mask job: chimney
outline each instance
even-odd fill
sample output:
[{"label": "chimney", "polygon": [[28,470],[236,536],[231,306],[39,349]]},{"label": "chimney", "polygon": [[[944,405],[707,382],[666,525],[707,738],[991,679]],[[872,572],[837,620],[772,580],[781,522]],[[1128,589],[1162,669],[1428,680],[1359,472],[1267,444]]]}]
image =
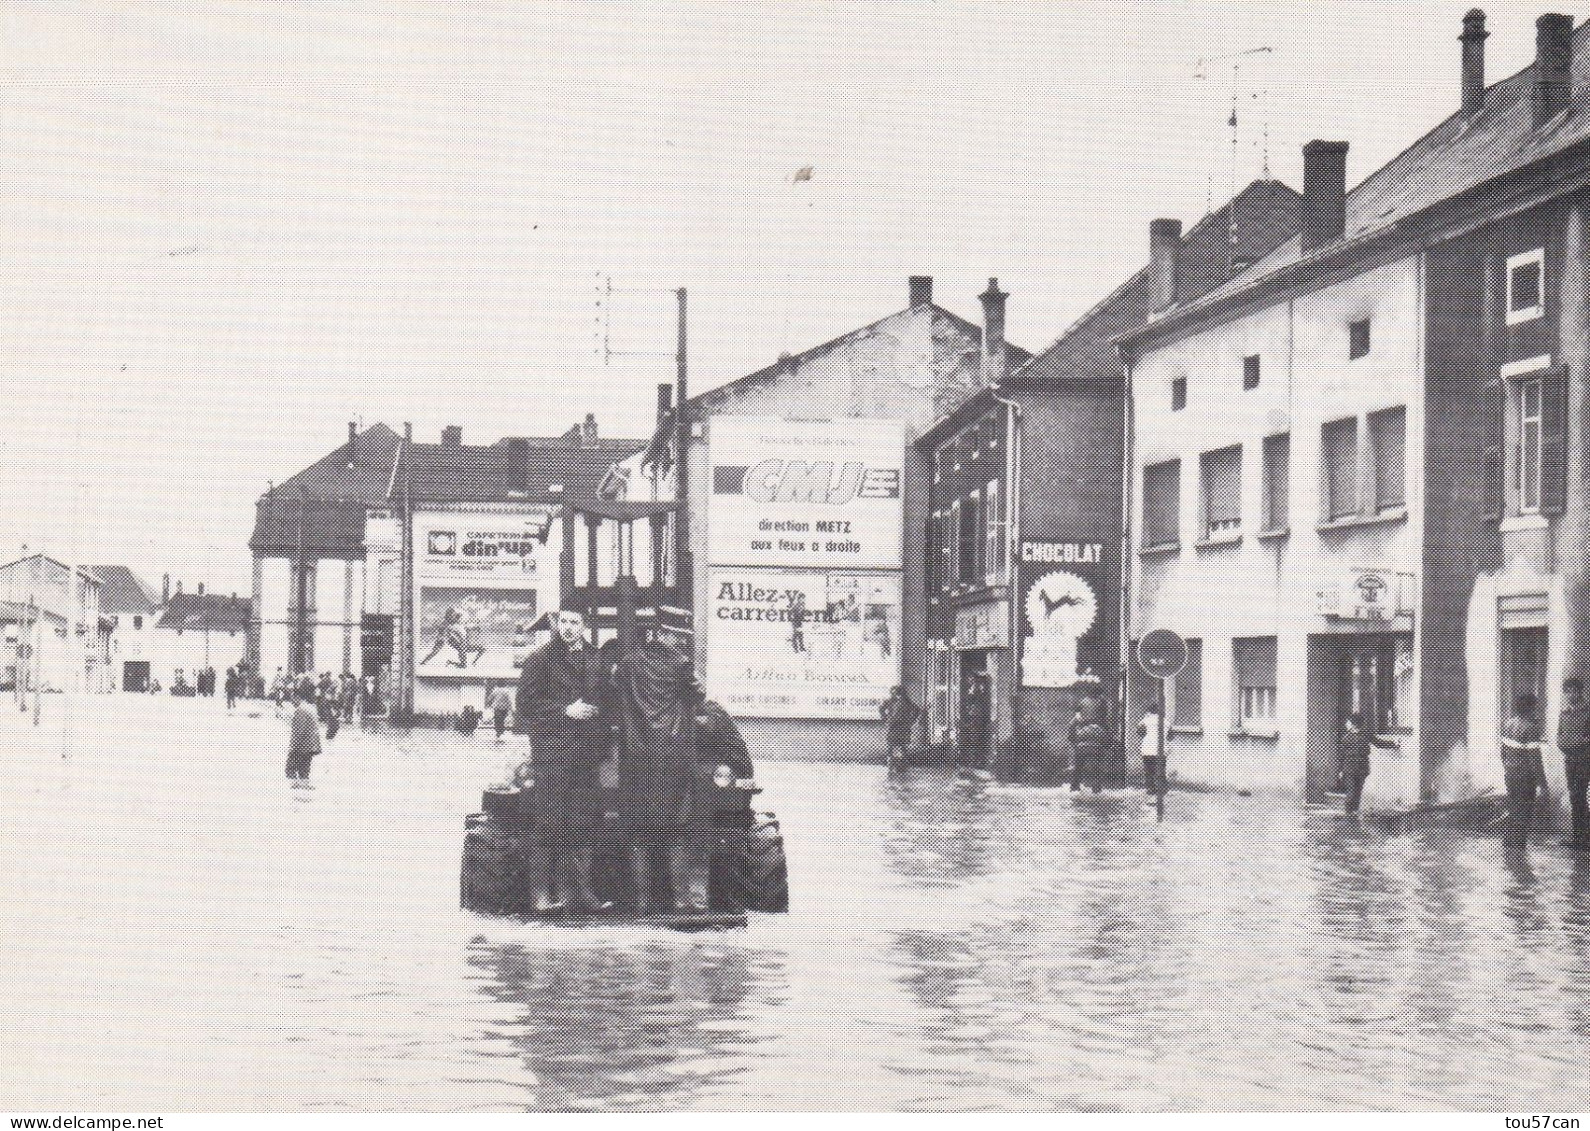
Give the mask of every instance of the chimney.
[{"label": "chimney", "polygon": [[460,447],[462,443],[462,427],[458,425],[448,425],[443,427],[441,441],[444,446],[455,447]]},{"label": "chimney", "polygon": [[510,454],[507,486],[510,493],[528,494],[529,443],[526,438],[510,438],[506,441]]},{"label": "chimney", "polygon": [[204,595],[205,591],[205,583],[202,582],[198,583],[197,591],[198,595]]},{"label": "chimney", "polygon": [[353,421],[348,421],[348,439],[350,443],[356,440],[358,432],[357,427],[357,422]]},{"label": "chimney", "polygon": [[1303,146],[1304,168],[1302,250],[1307,253],[1341,238],[1345,230],[1346,158],[1349,143],[1315,140]]},{"label": "chimney", "polygon": [[985,387],[996,383],[1005,375],[1006,361],[1006,349],[1004,336],[1007,293],[999,290],[997,279],[990,277],[987,291],[979,296],[984,308],[984,328],[982,338],[981,363],[981,382]]},{"label": "chimney", "polygon": [[910,308],[931,304],[933,300],[933,277],[929,275],[911,275],[909,279],[909,304]]},{"label": "chimney", "polygon": [[183,583],[180,579],[176,582],[175,595],[180,597],[183,593]]},{"label": "chimney", "polygon": [[1571,40],[1573,29],[1572,16],[1559,14],[1543,14],[1537,20],[1537,51],[1533,92],[1534,123],[1538,127],[1551,119],[1568,106],[1570,90]]},{"label": "chimney", "polygon": [[171,592],[171,581],[169,573],[164,573],[162,581],[162,597],[161,602],[163,605],[169,603]]},{"label": "chimney", "polygon": [[582,447],[597,447],[598,435],[598,427],[594,413],[587,413],[581,428],[580,438]]},{"label": "chimney", "polygon": [[1151,313],[1164,312],[1176,303],[1178,295],[1178,263],[1182,225],[1178,219],[1161,219],[1151,220],[1150,235]]},{"label": "chimney", "polygon": [[1469,11],[1463,20],[1464,30],[1459,38],[1461,43],[1461,110],[1468,115],[1476,114],[1484,108],[1486,92],[1485,76],[1484,43],[1489,34],[1485,29],[1485,13],[1477,8]]}]

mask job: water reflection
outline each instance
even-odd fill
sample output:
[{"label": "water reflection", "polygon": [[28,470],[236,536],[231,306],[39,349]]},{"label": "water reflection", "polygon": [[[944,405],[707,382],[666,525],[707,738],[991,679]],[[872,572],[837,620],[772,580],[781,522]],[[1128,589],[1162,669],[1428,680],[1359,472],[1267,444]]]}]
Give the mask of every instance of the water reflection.
[{"label": "water reflection", "polygon": [[777,966],[736,947],[708,943],[685,946],[652,941],[627,946],[474,941],[467,961],[489,975],[478,988],[497,1002],[510,1007],[500,1020],[501,1031],[487,1036],[510,1041],[536,1079],[535,1092],[526,1105],[533,1110],[672,1110],[693,1106],[716,1085],[746,1071],[745,1057],[760,1039],[743,1009],[754,986],[763,1005],[769,981],[777,981]]}]

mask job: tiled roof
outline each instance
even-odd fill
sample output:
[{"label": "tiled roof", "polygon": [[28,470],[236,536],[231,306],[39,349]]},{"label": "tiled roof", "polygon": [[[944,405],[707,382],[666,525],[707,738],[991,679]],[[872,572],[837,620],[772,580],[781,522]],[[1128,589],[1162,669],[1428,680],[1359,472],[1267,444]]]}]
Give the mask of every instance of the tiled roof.
[{"label": "tiled roof", "polygon": [[1205,308],[1236,295],[1280,272],[1318,256],[1340,251],[1344,244],[1368,243],[1432,207],[1590,140],[1590,25],[1576,27],[1572,38],[1570,106],[1538,128],[1534,125],[1532,98],[1535,65],[1488,87],[1483,108],[1472,115],[1458,110],[1347,194],[1343,238],[1305,256],[1296,235],[1230,283],[1173,313]]},{"label": "tiled roof", "polygon": [[402,441],[402,437],[383,423],[377,423],[277,486],[275,490],[296,498],[301,493],[320,499],[354,499],[376,504],[386,498],[395,458]]},{"label": "tiled roof", "polygon": [[319,498],[305,494],[289,493],[279,488],[260,499],[256,506],[256,522],[249,546],[254,553],[288,557],[297,554],[359,557],[363,555],[367,505],[365,501]]},{"label": "tiled roof", "polygon": [[228,596],[214,593],[177,593],[172,596],[156,623],[156,627],[186,631],[212,631],[233,633],[246,631],[250,620],[252,603],[248,598]]},{"label": "tiled roof", "polygon": [[101,579],[100,610],[103,614],[146,614],[154,612],[159,607],[159,601],[153,590],[125,565],[96,565],[89,568]]},{"label": "tiled roof", "polygon": [[564,443],[542,446],[528,439],[518,446],[512,439],[484,447],[438,444],[414,444],[412,450],[412,497],[418,502],[526,502],[554,504],[571,499],[591,499],[611,466],[644,449],[645,443],[639,440],[611,440],[598,447],[579,447]]},{"label": "tiled roof", "polygon": [[[1280,181],[1255,180],[1219,210],[1204,217],[1181,237],[1176,283],[1180,301],[1195,300],[1236,275],[1247,265],[1268,255],[1299,229],[1302,196]],[[1011,381],[1064,377],[1114,377],[1122,371],[1113,339],[1148,322],[1153,286],[1150,270],[1145,266],[1068,328],[1057,341],[1011,377]]]}]

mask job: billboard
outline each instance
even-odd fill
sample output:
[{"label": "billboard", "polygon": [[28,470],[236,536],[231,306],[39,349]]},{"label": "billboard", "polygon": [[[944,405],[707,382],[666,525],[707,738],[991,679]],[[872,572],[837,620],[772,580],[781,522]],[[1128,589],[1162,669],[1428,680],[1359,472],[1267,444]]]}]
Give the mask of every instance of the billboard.
[{"label": "billboard", "polygon": [[418,577],[441,580],[457,579],[462,585],[489,578],[507,581],[545,580],[558,585],[558,548],[551,508],[527,513],[507,514],[447,512],[419,513],[415,520],[415,560]]},{"label": "billboard", "polygon": [[538,615],[539,603],[536,590],[425,585],[420,587],[416,604],[415,671],[418,676],[463,676],[473,678],[515,680],[529,650],[531,626]]},{"label": "billboard", "polygon": [[879,707],[900,677],[901,576],[898,572],[714,567],[707,573],[707,692],[733,714],[740,717],[877,719]]},{"label": "billboard", "polygon": [[710,497],[707,508],[707,556],[709,565],[764,566],[779,568],[900,569],[902,552],[902,499],[905,441],[903,422],[879,420],[798,421],[774,418],[721,416],[712,418],[708,453]]},{"label": "billboard", "polygon": [[1095,644],[1114,622],[1113,605],[1118,590],[1113,576],[1114,556],[1107,542],[1022,540],[1020,547],[1018,570],[1022,625],[1020,683],[1027,687],[1063,688],[1074,685],[1087,661],[1078,645]]}]

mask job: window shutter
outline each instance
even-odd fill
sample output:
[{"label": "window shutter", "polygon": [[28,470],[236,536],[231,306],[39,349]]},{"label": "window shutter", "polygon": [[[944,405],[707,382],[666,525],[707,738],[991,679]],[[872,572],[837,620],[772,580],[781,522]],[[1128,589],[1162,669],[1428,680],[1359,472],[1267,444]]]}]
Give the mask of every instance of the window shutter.
[{"label": "window shutter", "polygon": [[1499,522],[1503,518],[1505,505],[1503,448],[1499,445],[1490,445],[1485,450],[1483,462],[1483,503],[1482,520]]},{"label": "window shutter", "polygon": [[1541,514],[1560,514],[1565,510],[1566,471],[1567,371],[1566,367],[1558,367],[1543,374],[1542,379],[1541,465]]}]

